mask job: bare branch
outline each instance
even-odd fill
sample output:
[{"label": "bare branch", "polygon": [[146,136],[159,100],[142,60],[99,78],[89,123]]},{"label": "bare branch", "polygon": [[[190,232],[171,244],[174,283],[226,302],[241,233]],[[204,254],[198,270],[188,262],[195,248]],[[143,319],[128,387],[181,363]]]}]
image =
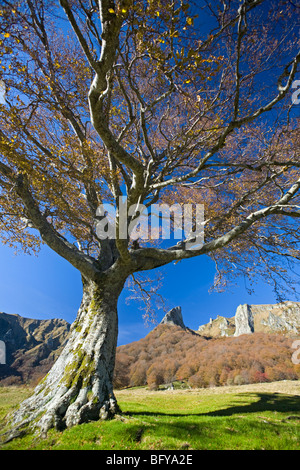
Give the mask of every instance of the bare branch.
[{"label": "bare branch", "polygon": [[60,3],[64,10],[67,16],[69,21],[72,26],[75,33],[82,48],[91,67],[96,71],[97,71],[97,61],[95,60],[94,59],[86,41],[77,23],[69,5],[68,0],[60,0]]}]

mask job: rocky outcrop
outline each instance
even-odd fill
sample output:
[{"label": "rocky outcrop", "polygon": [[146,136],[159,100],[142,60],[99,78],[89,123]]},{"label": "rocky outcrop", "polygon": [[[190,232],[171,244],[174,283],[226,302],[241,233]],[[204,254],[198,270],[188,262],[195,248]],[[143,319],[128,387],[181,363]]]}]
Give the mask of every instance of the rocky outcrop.
[{"label": "rocky outcrop", "polygon": [[63,346],[69,334],[70,324],[64,320],[60,319],[39,320],[22,317],[18,315],[8,314],[0,312],[0,341],[3,341],[5,345],[5,363],[0,366],[0,381],[4,386],[6,382],[8,383],[25,383],[34,381],[46,374],[60,353]]},{"label": "rocky outcrop", "polygon": [[288,336],[298,335],[300,332],[300,302],[283,302],[278,304],[246,305],[240,305],[237,310],[235,317],[235,321],[236,327],[235,336],[248,333],[257,332],[278,333],[282,333]]},{"label": "rocky outcrop", "polygon": [[184,329],[186,328],[184,324],[182,314],[181,308],[182,307],[178,306],[170,310],[164,317],[161,322],[161,324],[168,324],[178,326]]},{"label": "rocky outcrop", "polygon": [[235,331],[234,336],[240,336],[238,335],[253,333],[254,331],[254,324],[252,312],[250,305],[246,304],[243,304],[238,306],[235,316]]},{"label": "rocky outcrop", "polygon": [[259,332],[283,334],[287,336],[296,336],[300,334],[300,302],[286,302],[275,304],[264,304],[258,305],[242,304],[238,306],[234,317],[228,318],[219,316],[215,319],[210,319],[209,323],[199,327],[198,334],[211,337],[230,336],[237,336]]},{"label": "rocky outcrop", "polygon": [[212,337],[223,337],[232,336],[235,330],[234,318],[228,318],[218,315],[216,319],[211,318],[209,323],[199,327],[198,332],[201,336]]}]

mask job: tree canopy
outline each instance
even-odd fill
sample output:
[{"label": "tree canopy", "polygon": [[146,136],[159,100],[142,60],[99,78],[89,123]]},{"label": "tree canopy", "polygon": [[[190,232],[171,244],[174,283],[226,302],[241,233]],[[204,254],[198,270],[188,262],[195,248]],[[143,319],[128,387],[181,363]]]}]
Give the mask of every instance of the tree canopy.
[{"label": "tree canopy", "polygon": [[299,234],[296,224],[299,213],[299,132],[297,120],[291,112],[291,87],[295,79],[300,57],[297,47],[297,7],[287,1],[182,2],[150,1],[54,1],[31,0],[12,2],[4,0],[0,18],[1,56],[0,78],[6,85],[6,103],[0,105],[1,236],[3,241],[35,250],[41,239],[85,274],[96,276],[102,261],[104,268],[112,266],[105,253],[107,243],[99,239],[95,230],[97,207],[104,202],[115,202],[120,195],[127,195],[129,205],[142,203],[148,206],[158,201],[200,202],[205,204],[205,245],[198,250],[188,251],[177,245],[162,249],[147,245],[132,252],[129,240],[116,239],[117,255],[133,266],[132,271],[148,269],[191,256],[212,253],[222,266],[234,262],[245,269],[250,257],[260,262],[280,254],[292,260],[299,257]]}]

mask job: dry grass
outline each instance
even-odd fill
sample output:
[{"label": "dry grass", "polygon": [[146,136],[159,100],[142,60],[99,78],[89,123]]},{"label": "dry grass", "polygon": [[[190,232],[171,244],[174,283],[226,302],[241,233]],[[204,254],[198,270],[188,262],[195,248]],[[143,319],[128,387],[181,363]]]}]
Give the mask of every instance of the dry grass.
[{"label": "dry grass", "polygon": [[157,398],[160,396],[164,399],[169,395],[194,395],[205,396],[230,394],[253,393],[278,393],[288,395],[293,395],[300,396],[300,381],[291,381],[286,380],[282,381],[267,383],[260,383],[235,386],[230,386],[216,387],[193,389],[152,391],[142,388],[132,388],[116,391],[117,398],[123,400],[127,398],[140,398],[147,399],[147,397],[153,397]]}]

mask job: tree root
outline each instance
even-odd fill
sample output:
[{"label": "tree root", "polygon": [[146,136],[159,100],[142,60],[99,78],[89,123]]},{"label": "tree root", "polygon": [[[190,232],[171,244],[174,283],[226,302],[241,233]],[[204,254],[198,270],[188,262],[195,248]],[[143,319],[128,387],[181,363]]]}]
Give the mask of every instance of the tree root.
[{"label": "tree root", "polygon": [[[52,427],[59,431],[87,422],[91,421],[112,419],[116,415],[120,413],[120,409],[114,396],[108,398],[100,401],[98,397],[93,396],[88,389],[80,389],[79,392],[73,388],[60,395],[56,392],[52,398],[48,396],[42,397],[40,391],[36,389],[35,393],[21,404],[20,408],[15,411],[7,417],[7,431],[0,435],[1,440],[1,444],[5,444],[28,433],[38,434],[39,438],[46,438],[48,432]],[[35,407],[32,406],[35,401]]]}]

